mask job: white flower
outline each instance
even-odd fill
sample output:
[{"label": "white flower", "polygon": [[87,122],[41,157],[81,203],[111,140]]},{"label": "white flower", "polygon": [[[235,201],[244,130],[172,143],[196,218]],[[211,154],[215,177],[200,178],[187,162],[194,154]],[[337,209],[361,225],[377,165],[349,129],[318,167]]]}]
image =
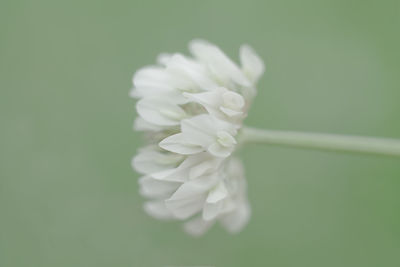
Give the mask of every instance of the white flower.
[{"label": "white flower", "polygon": [[144,206],[145,212],[158,219],[185,220],[184,229],[192,235],[201,235],[218,220],[230,232],[239,232],[249,220],[250,210],[246,194],[246,183],[241,162],[232,156],[237,144],[237,137],[252,100],[256,93],[255,84],[264,71],[264,65],[262,61],[249,46],[245,45],[240,48],[241,68],[233,62],[216,46],[201,40],[193,40],[189,46],[193,59],[180,54],[161,54],[158,58],[159,65],[146,67],[137,71],[133,78],[134,87],[130,95],[138,100],[136,106],[139,117],[135,120],[134,129],[145,132],[149,145],[141,149],[132,161],[133,168],[144,176],[139,180],[141,194],[149,199]]}]

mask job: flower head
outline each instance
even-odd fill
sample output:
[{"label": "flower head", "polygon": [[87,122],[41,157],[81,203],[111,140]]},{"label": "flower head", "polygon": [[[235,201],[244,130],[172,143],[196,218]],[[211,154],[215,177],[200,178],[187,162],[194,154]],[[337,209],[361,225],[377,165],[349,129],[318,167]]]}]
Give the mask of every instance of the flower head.
[{"label": "flower head", "polygon": [[185,220],[184,229],[194,235],[201,235],[216,222],[220,222],[230,232],[239,232],[249,219],[250,210],[246,194],[246,182],[242,165],[238,159],[232,156],[237,144],[237,135],[241,128],[251,102],[256,93],[255,84],[264,71],[264,65],[262,61],[249,46],[243,45],[240,49],[240,67],[230,60],[218,47],[203,40],[194,40],[188,45],[193,57],[188,57],[181,54],[161,54],[158,58],[158,65],[145,67],[137,71],[133,78],[134,87],[131,92],[131,96],[138,99],[136,108],[139,115],[135,121],[134,128],[139,131],[144,131],[149,143],[146,147],[142,148],[132,162],[134,169],[143,175],[139,181],[141,194],[148,199],[144,206],[145,211],[155,218],[170,220]]}]

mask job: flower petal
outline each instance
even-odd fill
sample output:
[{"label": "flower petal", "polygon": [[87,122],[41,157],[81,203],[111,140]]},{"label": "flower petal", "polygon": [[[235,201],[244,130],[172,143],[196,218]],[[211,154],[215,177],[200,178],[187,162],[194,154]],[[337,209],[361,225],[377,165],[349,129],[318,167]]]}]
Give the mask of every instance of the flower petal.
[{"label": "flower petal", "polygon": [[204,205],[202,215],[203,220],[208,221],[214,220],[220,213],[223,207],[223,201],[219,201],[215,203],[207,203],[207,201]]},{"label": "flower petal", "polygon": [[147,174],[164,171],[175,167],[183,160],[183,156],[178,154],[168,153],[162,153],[152,146],[140,150],[141,151],[132,159],[132,165],[135,170],[143,174]]},{"label": "flower petal", "polygon": [[232,212],[226,215],[221,218],[221,223],[228,231],[232,233],[236,233],[238,232],[248,223],[251,213],[250,207],[247,202],[243,203]]},{"label": "flower petal", "polygon": [[170,198],[169,200],[177,200],[182,199],[191,198],[198,195],[201,195],[207,192],[213,187],[215,186],[218,181],[218,176],[215,172],[212,175],[199,177],[197,178],[184,183],[181,185],[179,187],[175,192]]},{"label": "flower petal", "polygon": [[204,221],[200,216],[198,217],[193,219],[189,221],[184,224],[184,230],[188,233],[193,236],[200,236],[204,234],[214,223],[214,221]]},{"label": "flower petal", "polygon": [[169,199],[165,201],[166,206],[174,216],[175,217],[182,220],[186,219],[202,210],[204,204],[205,196],[203,195],[198,195],[191,198],[181,199]]},{"label": "flower petal", "polygon": [[179,134],[172,135],[162,140],[159,144],[160,147],[166,150],[184,155],[188,155],[198,153],[204,151],[204,149],[202,146],[188,142],[184,135],[181,133],[177,133]]},{"label": "flower petal", "polygon": [[228,191],[223,181],[219,182],[215,188],[210,191],[206,200],[207,203],[216,203],[224,199],[228,196]]},{"label": "flower petal", "polygon": [[154,131],[152,132],[160,131],[164,128],[163,127],[156,125],[153,124],[147,121],[140,117],[137,117],[134,122],[134,129],[137,131]]},{"label": "flower petal", "polygon": [[151,198],[167,198],[173,194],[177,189],[179,187],[180,183],[171,182],[165,181],[159,181],[147,176],[143,177],[139,179],[140,188],[140,192],[143,196]]},{"label": "flower petal", "polygon": [[170,211],[169,211],[165,205],[164,201],[149,201],[145,203],[144,203],[143,207],[147,214],[157,219],[165,220],[167,219],[171,219],[174,217],[173,216]]},{"label": "flower petal", "polygon": [[225,158],[231,155],[233,151],[234,147],[225,147],[218,143],[214,143],[208,147],[207,151],[213,155],[217,157],[220,157]]},{"label": "flower petal", "polygon": [[214,142],[215,138],[214,138],[216,130],[216,126],[213,119],[210,115],[203,114],[190,118],[191,119],[186,119],[181,122],[181,130],[184,135],[194,143],[202,146],[206,147],[213,142]]},{"label": "flower petal", "polygon": [[173,89],[171,86],[171,76],[166,72],[164,68],[153,66],[149,66],[151,67],[146,67],[141,69],[137,71],[133,77],[133,83],[135,88],[139,88],[137,95],[142,96],[141,92],[147,93],[146,90],[150,92],[154,92],[154,90],[158,92],[163,91],[168,91]]},{"label": "flower petal", "polygon": [[225,83],[231,80],[242,86],[249,86],[251,85],[249,81],[235,63],[234,63],[216,46],[210,43],[203,40],[194,40],[189,44],[189,48],[192,54],[198,59],[203,62],[209,67],[210,67],[219,80],[224,81]]},{"label": "flower petal", "polygon": [[173,104],[161,99],[145,99],[147,98],[139,100],[136,106],[137,111],[142,118],[147,121],[153,124],[161,126],[172,126],[180,124],[180,120],[184,118],[186,115],[185,111],[177,105]]},{"label": "flower petal", "polygon": [[222,161],[212,156],[208,153],[199,153],[197,154],[188,156],[177,168],[167,170],[159,172],[153,173],[150,175],[155,179],[172,181],[183,182],[187,181],[189,179],[194,179],[200,176],[210,172],[215,171]]},{"label": "flower petal", "polygon": [[167,65],[167,70],[171,73],[173,73],[181,77],[185,77],[189,82],[190,80],[191,86],[188,82],[188,87],[180,88],[186,91],[200,91],[198,90],[206,91],[211,90],[217,86],[213,80],[209,78],[209,74],[205,66],[180,54],[174,54],[171,58]]},{"label": "flower petal", "polygon": [[242,45],[240,48],[240,59],[242,66],[243,71],[249,78],[252,82],[257,82],[258,80],[264,72],[265,68],[263,61],[261,59],[249,45]]}]

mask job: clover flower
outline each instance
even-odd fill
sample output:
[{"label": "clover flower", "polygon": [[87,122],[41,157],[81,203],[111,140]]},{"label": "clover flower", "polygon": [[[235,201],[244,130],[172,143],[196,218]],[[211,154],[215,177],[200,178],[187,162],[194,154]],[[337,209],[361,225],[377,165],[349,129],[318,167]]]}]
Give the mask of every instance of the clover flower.
[{"label": "clover flower", "polygon": [[141,149],[132,161],[133,168],[143,175],[139,181],[141,194],[148,199],[143,207],[148,214],[158,219],[173,220],[184,220],[184,230],[193,235],[201,235],[215,223],[220,222],[229,232],[239,232],[249,220],[250,210],[246,194],[246,183],[242,163],[232,155],[237,147],[237,137],[256,91],[255,84],[264,71],[264,63],[249,46],[243,45],[240,49],[240,67],[230,60],[217,46],[202,40],[194,40],[188,45],[193,58],[179,54],[161,54],[158,58],[158,65],[145,67],[137,71],[133,78],[133,88],[130,95],[138,100],[136,106],[138,116],[135,121],[134,128],[145,133],[149,145]]}]

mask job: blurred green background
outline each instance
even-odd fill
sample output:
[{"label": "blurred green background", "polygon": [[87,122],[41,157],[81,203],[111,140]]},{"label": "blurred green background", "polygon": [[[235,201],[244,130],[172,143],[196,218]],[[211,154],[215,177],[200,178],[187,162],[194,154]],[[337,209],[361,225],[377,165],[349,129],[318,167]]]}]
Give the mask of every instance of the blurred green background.
[{"label": "blurred green background", "polygon": [[134,101],[128,98],[133,71],[154,62],[159,52],[187,51],[188,40],[201,37],[214,42],[236,60],[240,43],[250,43],[266,61],[267,70],[259,85],[259,92],[246,123],[256,127],[393,137],[400,138],[400,1],[333,0],[329,1],[126,1],[52,1],[48,0],[14,1],[0,2],[0,120],[0,267],[109,266],[285,266],[307,267],[352,266],[400,266],[400,160],[370,156],[346,155],[263,146],[249,146],[242,153],[246,168],[253,214],[250,224],[239,234],[233,236],[216,226],[202,238],[193,238],[183,233],[180,224],[159,222],[147,216],[141,209],[143,201],[138,193],[137,174],[131,170],[130,160],[141,143],[140,135],[131,130],[135,114]]}]

